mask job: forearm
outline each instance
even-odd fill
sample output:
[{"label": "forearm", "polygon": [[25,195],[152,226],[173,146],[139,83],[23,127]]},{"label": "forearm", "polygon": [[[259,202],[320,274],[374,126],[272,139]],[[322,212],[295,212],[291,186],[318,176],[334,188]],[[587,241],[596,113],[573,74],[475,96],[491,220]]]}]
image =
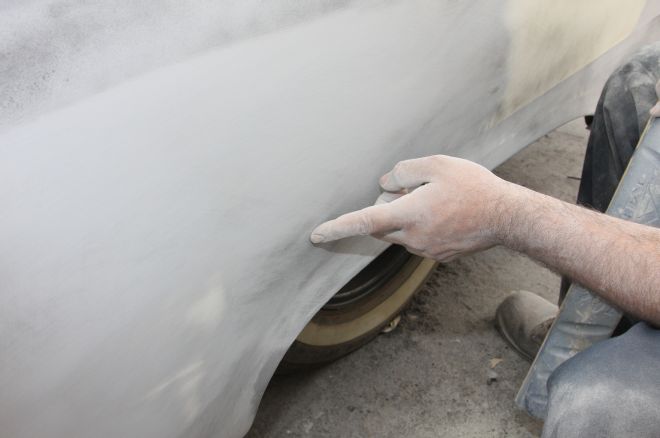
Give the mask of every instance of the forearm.
[{"label": "forearm", "polygon": [[399,195],[395,200],[349,213],[320,225],[312,232],[311,241],[317,244],[351,236],[368,234],[404,246],[412,253],[442,261],[501,244],[522,252],[573,279],[626,312],[660,326],[660,230],[617,219],[551,198],[500,179],[481,166],[462,159],[439,155],[400,162],[379,181],[385,192]]},{"label": "forearm", "polygon": [[503,245],[522,252],[581,284],[624,311],[660,326],[660,229],[621,220],[549,197],[518,186],[512,186],[512,196],[502,203],[499,215],[499,240]]}]

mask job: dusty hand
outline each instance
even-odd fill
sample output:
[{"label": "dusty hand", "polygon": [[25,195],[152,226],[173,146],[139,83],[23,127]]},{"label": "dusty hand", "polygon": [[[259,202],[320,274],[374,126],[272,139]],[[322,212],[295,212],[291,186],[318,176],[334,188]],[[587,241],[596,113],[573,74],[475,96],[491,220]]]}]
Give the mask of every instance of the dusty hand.
[{"label": "dusty hand", "polygon": [[[651,108],[650,113],[652,117],[660,117],[660,101],[659,101]],[[656,96],[660,99],[660,80],[656,83],[655,88],[656,92]]]},{"label": "dusty hand", "polygon": [[326,242],[357,235],[372,235],[383,240],[405,246],[410,252],[442,261],[447,261],[459,255],[488,248],[500,243],[498,235],[505,227],[509,201],[514,198],[518,187],[499,178],[483,167],[463,159],[437,155],[398,163],[393,170],[380,178],[380,184],[392,201],[347,214],[318,226],[311,234],[312,243]]}]

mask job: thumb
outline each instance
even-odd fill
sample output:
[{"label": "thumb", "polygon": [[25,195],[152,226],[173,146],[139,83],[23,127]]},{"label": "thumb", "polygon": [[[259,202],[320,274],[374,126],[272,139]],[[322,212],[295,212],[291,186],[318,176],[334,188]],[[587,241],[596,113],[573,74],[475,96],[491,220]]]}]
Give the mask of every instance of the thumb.
[{"label": "thumb", "polygon": [[319,243],[328,242],[352,236],[376,234],[384,233],[395,230],[399,228],[399,224],[396,218],[392,204],[388,203],[373,206],[343,215],[333,220],[324,223],[318,226],[311,234],[310,239],[312,243]]}]

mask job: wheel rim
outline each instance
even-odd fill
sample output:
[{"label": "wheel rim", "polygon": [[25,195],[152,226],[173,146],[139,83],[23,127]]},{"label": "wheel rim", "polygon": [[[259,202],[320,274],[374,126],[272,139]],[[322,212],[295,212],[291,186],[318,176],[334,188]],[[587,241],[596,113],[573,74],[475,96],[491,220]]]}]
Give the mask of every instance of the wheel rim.
[{"label": "wheel rim", "polygon": [[358,300],[353,300],[351,304],[327,309],[323,308],[317,313],[298,336],[297,341],[309,345],[317,347],[331,346],[353,341],[358,338],[368,335],[380,326],[383,326],[401,310],[416,291],[420,288],[436,266],[435,261],[415,256],[409,256],[405,262],[382,282],[379,288],[374,290],[369,295],[364,295]]}]

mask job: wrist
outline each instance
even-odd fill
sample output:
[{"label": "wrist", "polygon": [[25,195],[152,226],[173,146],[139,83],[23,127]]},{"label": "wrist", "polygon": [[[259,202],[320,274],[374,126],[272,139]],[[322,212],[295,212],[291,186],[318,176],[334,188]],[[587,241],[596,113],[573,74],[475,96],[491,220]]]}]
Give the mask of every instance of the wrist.
[{"label": "wrist", "polygon": [[529,217],[530,213],[534,211],[534,206],[537,202],[534,195],[538,194],[522,186],[506,181],[502,180],[504,186],[500,189],[499,196],[494,197],[490,211],[492,212],[490,220],[490,226],[493,232],[494,243],[515,249],[519,246],[520,236],[523,231],[523,225],[530,222]]}]

